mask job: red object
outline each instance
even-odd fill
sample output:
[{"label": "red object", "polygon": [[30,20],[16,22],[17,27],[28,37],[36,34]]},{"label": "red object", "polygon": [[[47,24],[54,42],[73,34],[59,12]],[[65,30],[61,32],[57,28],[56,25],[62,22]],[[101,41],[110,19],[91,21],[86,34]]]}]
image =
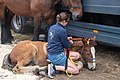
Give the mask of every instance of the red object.
[{"label": "red object", "polygon": [[69,52],[70,48],[68,48],[66,52],[67,59],[69,56]]}]

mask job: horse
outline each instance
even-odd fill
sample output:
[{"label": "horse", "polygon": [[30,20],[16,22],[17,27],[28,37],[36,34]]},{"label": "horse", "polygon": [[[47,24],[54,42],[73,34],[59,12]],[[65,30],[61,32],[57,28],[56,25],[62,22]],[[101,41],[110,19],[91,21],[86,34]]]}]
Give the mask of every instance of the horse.
[{"label": "horse", "polygon": [[[27,66],[33,65],[36,66],[36,64],[38,69],[38,65],[40,67],[47,66],[49,62],[47,60],[47,52],[46,50],[47,46],[47,42],[35,41],[31,41],[25,40],[27,41],[22,41],[17,44],[12,50],[11,53],[6,55],[3,60],[2,68],[5,69],[12,70],[14,74],[15,73],[24,73],[29,70],[25,70]],[[73,38],[73,40],[75,40],[73,43],[73,48],[72,46],[71,51],[76,51],[80,53],[83,58],[87,63],[90,70],[94,70],[96,66],[95,59],[95,51],[94,46],[96,45],[95,38],[82,39],[82,40],[81,42],[81,38]],[[35,66],[34,69],[35,71]],[[77,39],[77,42],[76,40]]]},{"label": "horse", "polygon": [[13,39],[13,37],[10,30],[10,26],[12,18],[14,14],[19,15],[31,17],[33,17],[34,21],[34,28],[32,40],[34,41],[38,41],[39,40],[39,36],[42,32],[43,31],[42,28],[42,24],[44,19],[49,25],[53,24],[55,18],[57,14],[57,9],[56,9],[58,4],[62,3],[64,6],[65,7],[74,15],[75,15],[75,20],[77,16],[77,18],[78,18],[82,16],[81,0],[0,0],[1,10],[0,14],[0,19],[2,19],[2,23],[1,28],[2,31],[1,36],[1,43],[3,44],[7,43],[11,43],[11,42]]}]

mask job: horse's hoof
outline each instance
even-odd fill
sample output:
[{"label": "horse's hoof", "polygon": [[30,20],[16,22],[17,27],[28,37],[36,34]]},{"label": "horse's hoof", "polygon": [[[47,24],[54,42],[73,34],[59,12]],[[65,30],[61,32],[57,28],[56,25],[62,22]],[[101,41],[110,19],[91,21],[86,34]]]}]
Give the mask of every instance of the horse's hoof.
[{"label": "horse's hoof", "polygon": [[80,71],[83,67],[83,63],[80,61],[79,61],[75,64]]},{"label": "horse's hoof", "polygon": [[17,74],[17,70],[13,70],[11,71],[15,74]]},{"label": "horse's hoof", "polygon": [[20,67],[17,66],[13,68],[12,71],[14,74],[21,74],[22,73]]},{"label": "horse's hoof", "polygon": [[40,75],[44,77],[46,76],[46,71],[44,70],[40,70],[39,72],[39,76]]},{"label": "horse's hoof", "polygon": [[39,76],[39,69],[37,68],[32,72],[37,76]]},{"label": "horse's hoof", "polygon": [[46,75],[46,70],[39,70],[39,68],[36,68],[35,71],[32,72],[37,76],[41,75],[41,76],[45,77]]}]

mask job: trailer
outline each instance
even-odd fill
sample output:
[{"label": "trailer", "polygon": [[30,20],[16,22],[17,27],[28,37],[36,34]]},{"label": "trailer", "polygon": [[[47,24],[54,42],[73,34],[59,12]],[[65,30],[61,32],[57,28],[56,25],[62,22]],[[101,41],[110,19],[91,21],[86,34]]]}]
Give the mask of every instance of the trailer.
[{"label": "trailer", "polygon": [[84,10],[83,16],[80,22],[76,22],[72,21],[70,22],[67,28],[68,29],[68,33],[73,36],[84,37],[91,37],[95,36],[97,37],[97,41],[101,43],[105,43],[111,45],[109,46],[113,46],[120,47],[120,0],[84,0],[82,1],[83,7],[83,12]]},{"label": "trailer", "polygon": [[[113,46],[120,47],[120,0],[82,0],[83,10],[83,16],[81,20],[79,21],[70,21],[67,28],[69,35],[75,36],[78,37],[91,37],[95,36],[97,37],[97,41],[101,43],[110,44],[108,45]],[[15,15],[13,18],[12,22],[13,26],[15,32],[22,33],[26,32],[26,29],[24,28],[28,28],[25,26],[33,26],[32,18],[30,18],[22,16]]]}]

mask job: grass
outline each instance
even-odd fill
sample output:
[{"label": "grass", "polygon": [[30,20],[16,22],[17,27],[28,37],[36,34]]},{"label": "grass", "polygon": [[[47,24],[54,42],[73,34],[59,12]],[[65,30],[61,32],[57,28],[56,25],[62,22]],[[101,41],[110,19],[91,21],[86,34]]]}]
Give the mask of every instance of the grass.
[{"label": "grass", "polygon": [[32,34],[24,34],[16,33],[13,31],[12,30],[12,34],[14,38],[14,39],[25,40],[31,40],[32,38]]}]

